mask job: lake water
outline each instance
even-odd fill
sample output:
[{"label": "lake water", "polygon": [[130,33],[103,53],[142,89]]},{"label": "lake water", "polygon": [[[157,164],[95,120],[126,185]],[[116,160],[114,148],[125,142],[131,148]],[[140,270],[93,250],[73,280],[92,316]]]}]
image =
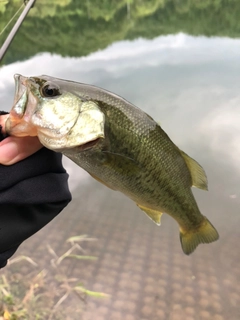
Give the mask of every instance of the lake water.
[{"label": "lake water", "polygon": [[[35,76],[44,74],[65,79],[96,85],[109,90],[123,97],[142,109],[154,118],[168,134],[177,146],[199,162],[208,174],[209,192],[194,189],[194,194],[201,210],[219,231],[220,239],[215,243],[201,246],[189,257],[182,255],[180,246],[177,227],[172,219],[164,216],[161,227],[155,230],[153,240],[155,248],[151,251],[159,257],[159,274],[151,273],[151,258],[154,262],[153,254],[144,253],[142,279],[135,280],[141,283],[141,307],[136,300],[136,308],[124,310],[124,303],[119,307],[113,294],[111,305],[99,302],[94,307],[90,317],[97,320],[104,319],[115,320],[120,319],[159,320],[201,320],[208,319],[215,320],[240,320],[240,249],[238,244],[240,235],[240,171],[239,167],[240,151],[240,37],[217,36],[207,37],[203,35],[193,36],[179,30],[176,34],[159,35],[149,39],[139,36],[130,40],[121,40],[110,43],[104,48],[79,57],[62,56],[56,53],[42,52],[22,61],[16,60],[2,66],[0,70],[0,101],[1,109],[8,110],[12,107],[14,92],[13,74],[19,73],[25,76]],[[97,200],[110,206],[115,200],[119,205],[118,215],[123,214],[120,226],[127,229],[129,215],[133,214],[137,226],[142,223],[140,230],[149,229],[152,222],[147,220],[126,198],[118,195],[101,185],[95,184],[87,174],[69,160],[63,159],[70,176],[70,187],[74,195],[73,201],[84,204],[83,189],[87,187],[91,194],[91,183],[93,183],[92,195],[94,199],[93,217],[108,220],[110,212],[102,212]],[[134,233],[139,231],[137,227],[129,231],[129,252],[134,239]],[[126,285],[120,291],[124,293],[121,301],[131,301]],[[161,263],[161,255],[167,266],[175,266],[169,274]],[[152,278],[156,283],[152,295],[148,292]],[[100,256],[100,261],[104,264],[104,247],[96,255]],[[101,283],[103,291],[110,290],[111,284],[104,285],[104,278]],[[79,228],[86,233],[82,220],[79,213]],[[94,285],[94,276],[89,277],[88,285]],[[120,273],[115,273],[114,281],[119,281]],[[109,308],[109,313],[104,313],[101,308]],[[114,247],[108,253],[114,257]],[[151,248],[150,233],[147,242]],[[126,263],[123,252],[122,264]],[[81,34],[77,40],[81,42]],[[100,229],[96,234],[101,235]],[[118,223],[117,218],[114,229]]]}]

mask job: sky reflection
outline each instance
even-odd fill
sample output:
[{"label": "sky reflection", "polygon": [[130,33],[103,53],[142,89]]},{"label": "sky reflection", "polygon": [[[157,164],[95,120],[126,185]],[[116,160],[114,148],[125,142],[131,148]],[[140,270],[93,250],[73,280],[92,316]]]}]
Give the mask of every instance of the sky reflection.
[{"label": "sky reflection", "polygon": [[[224,161],[227,167],[233,168],[236,175],[240,178],[240,172],[238,162],[240,155],[240,131],[239,126],[240,120],[239,109],[240,95],[239,91],[240,75],[240,39],[193,37],[181,33],[176,35],[161,36],[151,40],[137,39],[133,41],[121,41],[113,44],[104,50],[93,53],[86,57],[78,58],[63,57],[46,53],[33,57],[28,60],[7,65],[0,69],[0,103],[2,109],[9,110],[13,101],[14,87],[13,74],[18,73],[28,76],[45,74],[56,77],[94,84],[119,94],[154,117],[177,145],[199,161],[206,170],[210,179],[213,167],[218,162]],[[238,197],[240,193],[238,185],[234,193]]]}]

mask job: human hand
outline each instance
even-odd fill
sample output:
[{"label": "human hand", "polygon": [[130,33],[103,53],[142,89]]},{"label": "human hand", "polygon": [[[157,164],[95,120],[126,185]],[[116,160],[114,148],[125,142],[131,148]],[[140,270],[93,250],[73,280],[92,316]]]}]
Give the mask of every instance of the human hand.
[{"label": "human hand", "polygon": [[[40,142],[37,137],[7,137],[7,138],[0,142],[0,164],[6,165],[10,165],[15,163],[26,158],[34,153],[39,150],[42,146]],[[8,115],[3,115],[1,116],[0,117],[0,124],[2,127],[2,131],[4,134],[5,130],[5,124],[6,120],[8,117]]]}]

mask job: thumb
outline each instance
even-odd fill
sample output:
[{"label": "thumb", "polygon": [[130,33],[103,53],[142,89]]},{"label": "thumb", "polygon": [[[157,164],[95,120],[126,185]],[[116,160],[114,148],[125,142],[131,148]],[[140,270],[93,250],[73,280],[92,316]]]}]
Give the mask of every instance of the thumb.
[{"label": "thumb", "polygon": [[37,137],[7,137],[7,138],[0,142],[0,164],[6,165],[10,165],[22,160],[31,155],[39,150],[42,146],[40,142]]}]

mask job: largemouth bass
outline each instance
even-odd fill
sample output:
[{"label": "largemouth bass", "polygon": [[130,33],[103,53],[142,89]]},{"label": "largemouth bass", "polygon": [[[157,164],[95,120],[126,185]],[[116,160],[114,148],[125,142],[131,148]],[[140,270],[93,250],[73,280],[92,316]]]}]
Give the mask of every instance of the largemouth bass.
[{"label": "largemouth bass", "polygon": [[108,187],[121,192],[130,198],[156,223],[160,225],[162,213],[166,213],[176,220],[180,229],[180,239],[183,251],[187,255],[193,252],[199,243],[209,243],[217,240],[219,236],[216,230],[206,217],[201,214],[191,190],[191,185],[207,191],[207,179],[203,169],[198,163],[178,148],[156,122],[144,112],[119,96],[98,87],[55,78],[47,76],[31,77],[27,78],[20,75],[15,75],[16,88],[14,105],[6,123],[6,129],[9,134],[15,136],[37,136],[44,146],[57,152],[61,152],[85,170],[94,178]]}]

